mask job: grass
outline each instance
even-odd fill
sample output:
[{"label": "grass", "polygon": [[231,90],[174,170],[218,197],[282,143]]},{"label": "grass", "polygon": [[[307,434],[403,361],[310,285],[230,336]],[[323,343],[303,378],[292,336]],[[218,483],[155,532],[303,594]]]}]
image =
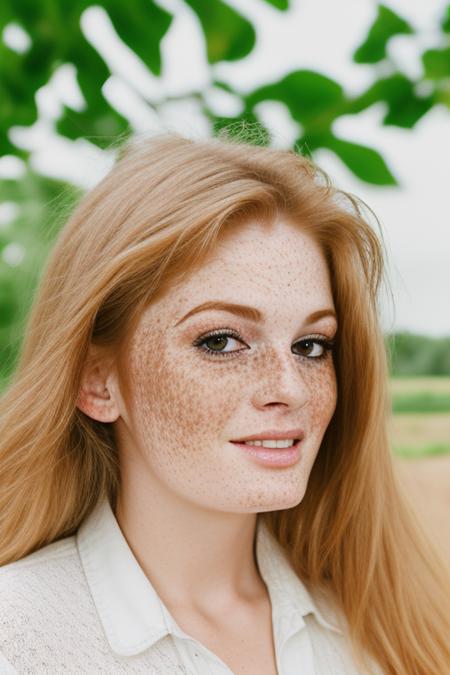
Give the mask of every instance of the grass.
[{"label": "grass", "polygon": [[422,392],[424,391],[436,393],[450,393],[450,376],[425,376],[421,377],[405,376],[394,376],[389,379],[391,392],[395,395],[396,394],[408,393],[407,394]]},{"label": "grass", "polygon": [[438,377],[391,377],[390,382],[390,388],[392,399],[392,411],[391,438],[394,455],[406,458],[416,458],[450,453],[450,377],[446,376]]},{"label": "grass", "polygon": [[450,412],[450,393],[443,393],[437,392],[424,391],[418,392],[395,394],[392,397],[392,409],[394,413],[421,413]]},{"label": "grass", "polygon": [[439,455],[450,453],[450,443],[443,443],[441,444],[433,444],[426,446],[413,447],[407,446],[393,447],[393,453],[397,456],[404,458],[411,458],[411,459],[428,456]]}]

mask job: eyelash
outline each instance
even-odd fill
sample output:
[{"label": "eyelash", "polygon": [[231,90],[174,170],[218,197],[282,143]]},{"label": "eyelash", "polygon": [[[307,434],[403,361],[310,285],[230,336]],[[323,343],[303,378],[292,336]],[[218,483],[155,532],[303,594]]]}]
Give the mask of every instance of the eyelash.
[{"label": "eyelash", "polygon": [[[218,352],[204,346],[205,343],[210,339],[214,337],[230,337],[236,339],[241,342],[244,342],[242,338],[238,332],[232,329],[219,329],[200,336],[193,342],[193,346],[197,347],[208,355],[212,355],[213,358],[217,357],[221,358],[234,357],[244,350],[237,350],[230,352]],[[319,356],[312,357],[308,356],[302,357],[312,361],[320,361],[326,359],[328,355],[328,353],[332,351],[335,344],[334,340],[328,340],[318,336],[312,335],[301,340],[294,344],[298,344],[307,342],[320,344],[324,349],[323,353]]]}]

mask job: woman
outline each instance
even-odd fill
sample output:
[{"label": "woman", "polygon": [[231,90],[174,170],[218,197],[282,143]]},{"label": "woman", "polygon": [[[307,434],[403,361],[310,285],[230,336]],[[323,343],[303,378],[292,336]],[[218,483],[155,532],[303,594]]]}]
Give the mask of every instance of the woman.
[{"label": "woman", "polygon": [[277,674],[376,673],[439,675],[450,671],[450,591],[445,569],[403,497],[394,473],[386,429],[390,411],[386,354],[377,311],[377,295],[384,270],[381,243],[364,218],[359,200],[332,187],[326,175],[297,153],[253,146],[226,136],[199,142],[170,133],[127,144],[109,175],[85,196],[61,232],[48,262],[29,321],[18,367],[0,406],[1,492],[1,646],[4,672]]}]

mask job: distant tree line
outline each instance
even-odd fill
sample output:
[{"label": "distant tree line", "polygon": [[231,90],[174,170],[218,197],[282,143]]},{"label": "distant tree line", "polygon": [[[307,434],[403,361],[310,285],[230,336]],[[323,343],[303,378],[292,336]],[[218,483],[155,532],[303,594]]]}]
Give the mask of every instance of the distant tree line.
[{"label": "distant tree line", "polygon": [[450,337],[435,338],[423,335],[414,334],[406,331],[387,335],[385,341],[390,361],[390,371],[393,376],[405,375],[420,376],[450,375]]}]

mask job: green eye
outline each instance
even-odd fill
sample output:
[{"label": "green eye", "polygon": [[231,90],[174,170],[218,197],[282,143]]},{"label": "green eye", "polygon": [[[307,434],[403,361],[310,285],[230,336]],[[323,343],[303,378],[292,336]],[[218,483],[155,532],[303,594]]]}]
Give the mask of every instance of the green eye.
[{"label": "green eye", "polygon": [[[221,346],[225,346],[228,341],[228,337],[224,335],[218,335],[211,337],[207,338],[204,342],[204,344],[211,343],[209,344],[214,345],[217,347],[217,351],[221,351],[220,348]],[[209,347],[215,351],[216,351],[213,346]]]},{"label": "green eye", "polygon": [[[244,344],[244,342],[239,334],[235,330],[230,330],[225,332],[222,330],[218,330],[217,332],[209,334],[205,336],[201,336],[194,341],[193,345],[205,352],[217,356],[226,357],[231,356],[243,350],[236,350],[225,352],[220,349],[227,345],[229,338],[234,339]],[[212,343],[217,349],[209,347],[207,343]]]}]

